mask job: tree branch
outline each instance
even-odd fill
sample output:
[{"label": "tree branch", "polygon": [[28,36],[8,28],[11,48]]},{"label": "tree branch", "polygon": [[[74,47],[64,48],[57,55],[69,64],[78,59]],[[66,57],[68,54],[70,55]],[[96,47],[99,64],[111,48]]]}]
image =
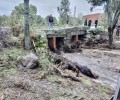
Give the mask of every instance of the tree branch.
[{"label": "tree branch", "polygon": [[80,82],[82,81],[77,77],[70,75],[67,74],[62,72],[63,71],[58,68],[54,67],[55,71],[57,71],[57,73],[59,73],[62,77],[69,78],[75,81]]}]

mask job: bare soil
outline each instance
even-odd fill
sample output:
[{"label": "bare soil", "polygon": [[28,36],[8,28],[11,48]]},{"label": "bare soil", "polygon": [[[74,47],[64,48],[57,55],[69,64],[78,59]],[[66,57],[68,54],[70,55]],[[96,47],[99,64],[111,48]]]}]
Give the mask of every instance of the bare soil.
[{"label": "bare soil", "polygon": [[[30,70],[22,68],[11,67],[7,66],[3,66],[0,71],[4,74],[0,76],[0,100],[109,100],[114,93],[114,89],[108,84],[100,84],[105,82],[100,80],[103,75],[106,79],[109,76],[116,81],[117,81],[117,74],[108,69],[110,67],[105,68],[107,65],[109,61],[109,57],[114,61],[118,61],[119,63],[119,60],[112,58],[116,58],[108,55],[103,58],[103,56],[98,53],[94,53],[95,51],[92,53],[93,50],[83,50],[83,54],[72,53],[74,54],[64,54],[64,56],[70,59],[70,60],[79,62],[81,64],[87,65],[87,66],[100,75],[100,79],[96,80],[94,80],[90,78],[85,76],[81,76],[81,82],[77,82],[61,77],[58,73],[54,72],[54,71],[46,75],[43,74],[50,70],[48,69],[52,69],[53,64],[49,62],[44,53],[40,53],[40,59],[41,65],[38,69]],[[17,54],[11,56],[14,57],[14,60],[10,60],[10,62],[14,62],[13,64],[15,66],[14,61],[18,57],[28,52],[19,49]],[[2,59],[3,54],[7,56],[5,59],[8,59],[8,53],[5,52],[1,52],[0,59]],[[12,50],[9,53],[14,53],[12,52],[16,50]],[[111,61],[109,65],[113,64]],[[100,63],[102,64],[98,64],[98,60]],[[116,74],[115,79],[114,77],[115,73]],[[100,83],[96,82],[98,81],[102,82]],[[107,72],[111,72],[112,73],[109,73]]]}]

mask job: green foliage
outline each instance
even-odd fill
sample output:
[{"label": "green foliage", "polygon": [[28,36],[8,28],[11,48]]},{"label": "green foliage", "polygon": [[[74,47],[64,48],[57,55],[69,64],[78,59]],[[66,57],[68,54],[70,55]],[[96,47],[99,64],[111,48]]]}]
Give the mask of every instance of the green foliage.
[{"label": "green foliage", "polygon": [[40,26],[45,25],[45,19],[39,15],[37,15],[36,22],[36,26]]},{"label": "green foliage", "polygon": [[55,59],[54,58],[55,54],[54,56],[53,52],[49,51],[48,50],[45,54],[45,56],[48,60],[50,63],[54,63]]},{"label": "green foliage", "polygon": [[[22,2],[21,5],[20,3],[17,7],[16,5],[15,7],[11,14],[10,19],[10,25],[13,29],[15,26],[15,28],[19,27],[23,27],[24,15],[23,17],[24,11],[24,6]],[[31,4],[30,6],[30,7],[30,19],[32,15],[31,14],[34,14],[36,12],[34,11],[33,10],[34,10],[34,8]],[[33,11],[32,13],[31,11]],[[32,7],[32,8],[31,9],[31,7]]]},{"label": "green foliage", "polygon": [[[20,5],[19,3],[19,5],[15,7],[10,16],[9,20],[9,24],[10,26],[13,30],[18,32],[18,29],[21,34],[23,31],[24,16],[24,6],[22,2]],[[30,16],[29,14],[30,21],[29,19],[30,25],[30,31],[31,33],[35,32],[34,28],[32,27],[35,27],[39,25],[43,25],[44,23],[44,19],[39,15],[37,15],[37,7],[31,4],[29,6]]]},{"label": "green foliage", "polygon": [[102,21],[100,25],[103,26],[104,30],[105,31],[108,27],[108,21],[107,23],[108,19],[106,13],[105,13]]},{"label": "green foliage", "polygon": [[3,70],[4,75],[8,75],[12,74],[16,72],[16,67],[11,67],[13,68]]},{"label": "green foliage", "polygon": [[9,19],[9,17],[5,15],[1,16],[0,17],[0,26],[8,26],[8,23],[7,23]]},{"label": "green foliage", "polygon": [[79,15],[78,17],[70,17],[69,25],[76,26],[83,24],[82,23],[82,19]]},{"label": "green foliage", "polygon": [[87,0],[88,2],[89,3],[93,6],[100,6],[104,4],[104,3],[108,1],[106,0]]},{"label": "green foliage", "polygon": [[35,43],[36,45],[36,47],[41,48],[47,48],[47,43],[42,40],[39,41]]},{"label": "green foliage", "polygon": [[69,9],[70,4],[69,0],[62,0],[61,3],[62,4],[58,7],[58,11],[60,15],[60,20],[61,24],[65,24],[68,19],[67,18],[67,17],[70,13],[70,7]]},{"label": "green foliage", "polygon": [[92,35],[97,35],[101,33],[103,30],[101,28],[98,28],[94,29],[90,29],[89,32],[90,33],[94,34]]},{"label": "green foliage", "polygon": [[8,54],[7,54],[14,62],[18,57],[20,54],[21,56],[21,52],[19,51],[14,51]]},{"label": "green foliage", "polygon": [[10,67],[12,68],[7,69],[9,68],[4,68],[0,74],[0,78],[1,78],[8,75],[14,74],[16,71],[16,67]]}]

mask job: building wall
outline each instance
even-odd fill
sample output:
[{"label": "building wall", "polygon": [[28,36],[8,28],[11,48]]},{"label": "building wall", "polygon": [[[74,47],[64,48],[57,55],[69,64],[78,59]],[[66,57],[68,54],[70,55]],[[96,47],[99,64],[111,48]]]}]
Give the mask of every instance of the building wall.
[{"label": "building wall", "polygon": [[98,19],[98,24],[100,24],[104,19],[104,14],[102,13],[94,13],[96,14],[91,14],[83,16],[84,21],[87,17],[88,22],[90,20],[92,20],[92,25],[94,25],[96,19],[97,21]]}]

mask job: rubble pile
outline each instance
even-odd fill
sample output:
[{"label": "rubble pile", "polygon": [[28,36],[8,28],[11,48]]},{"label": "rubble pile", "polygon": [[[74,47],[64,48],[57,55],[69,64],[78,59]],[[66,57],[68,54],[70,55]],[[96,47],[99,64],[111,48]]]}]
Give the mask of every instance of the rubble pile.
[{"label": "rubble pile", "polygon": [[81,52],[82,52],[81,45],[81,41],[76,41],[72,43],[67,44],[69,43],[66,43],[66,44],[62,46],[62,50],[66,53]]},{"label": "rubble pile", "polygon": [[109,39],[105,36],[106,34],[105,33],[101,31],[96,29],[97,30],[89,30],[86,32],[86,36],[85,37],[81,39],[71,43],[71,42],[64,43],[66,44],[62,46],[63,49],[62,50],[66,53],[80,52],[83,50],[80,48],[95,48],[104,47],[104,44],[107,44],[108,40]]}]

